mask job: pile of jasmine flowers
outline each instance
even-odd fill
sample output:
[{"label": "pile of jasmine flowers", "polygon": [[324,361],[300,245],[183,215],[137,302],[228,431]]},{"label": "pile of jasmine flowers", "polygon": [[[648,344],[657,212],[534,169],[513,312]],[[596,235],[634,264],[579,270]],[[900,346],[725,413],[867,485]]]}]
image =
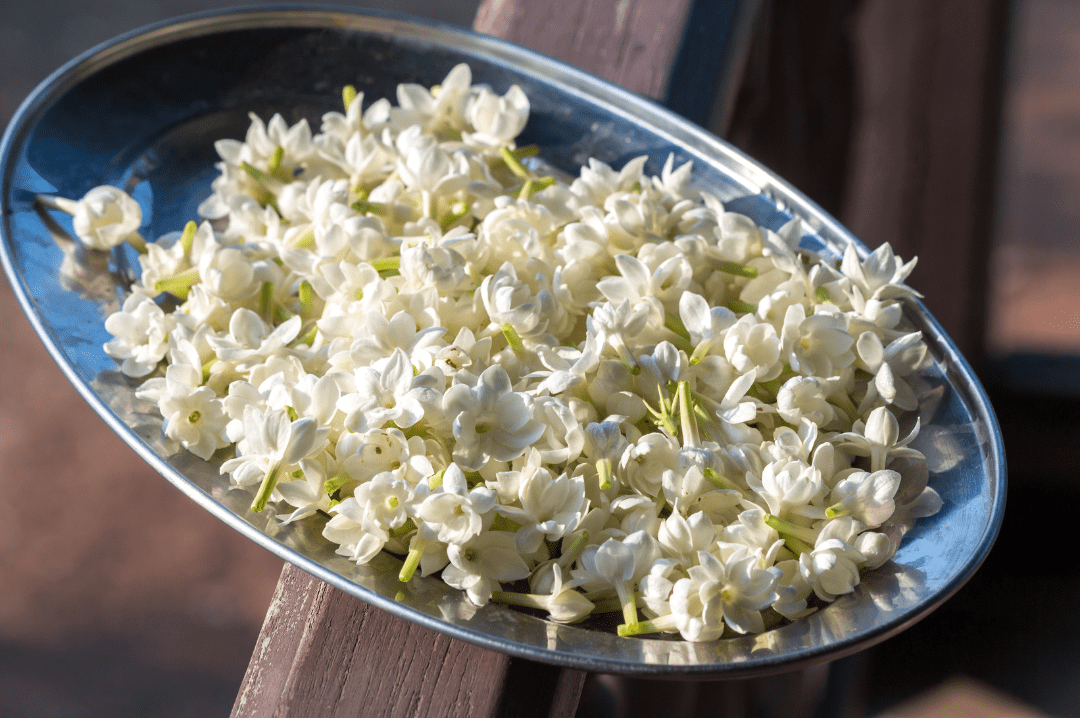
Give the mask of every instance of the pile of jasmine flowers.
[{"label": "pile of jasmine flowers", "polygon": [[886,563],[916,518],[937,512],[942,500],[926,483],[926,459],[910,446],[920,425],[901,437],[900,424],[918,407],[913,384],[928,349],[902,316],[902,301],[917,294],[903,283],[912,269],[884,246],[862,260],[852,245],[836,261],[802,249],[798,220],[770,232],[689,183],[691,166],[667,162],[659,176],[644,175],[644,156],[617,169],[592,159],[571,182],[557,181],[515,139],[528,121],[529,101],[517,86],[500,96],[472,82],[469,68],[461,64],[438,86],[400,85],[395,105],[344,89],[345,111],[325,114],[320,134],[276,116],[267,124],[254,115],[245,141],[219,140],[220,172],[196,222],[152,242],[142,241],[140,205],[115,187],[96,188],[80,201],[41,196],[42,203],[72,213],[75,231],[89,247],[104,249],[126,240],[141,251],[141,277],[105,327],[114,338],[104,349],[161,409],[165,435],[204,460],[216,455],[234,486],[254,491],[253,511],[271,508],[283,525],[325,514],[323,536],[359,565],[384,550],[404,557],[400,580],[435,574],[479,605],[494,602],[540,609],[562,623],[621,610],[620,636],[674,631],[690,642],[764,630],[853,591],[861,572]]}]

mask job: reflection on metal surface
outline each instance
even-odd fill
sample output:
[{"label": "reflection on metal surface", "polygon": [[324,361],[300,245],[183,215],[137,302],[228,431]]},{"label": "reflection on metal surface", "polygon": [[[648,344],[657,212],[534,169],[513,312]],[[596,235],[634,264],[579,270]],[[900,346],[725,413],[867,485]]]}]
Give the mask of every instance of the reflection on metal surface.
[{"label": "reflection on metal surface", "polygon": [[[459,638],[524,657],[601,672],[736,678],[775,672],[855,652],[909,626],[954,593],[981,563],[996,536],[1004,505],[1004,458],[994,416],[968,367],[921,305],[911,304],[907,313],[927,339],[933,359],[919,378],[921,433],[914,445],[929,457],[927,480],[946,502],[937,516],[900,527],[907,534],[893,562],[867,576],[855,592],[803,620],[757,635],[697,644],[655,638],[629,639],[582,627],[562,626],[493,604],[480,608],[437,580],[415,577],[405,586],[396,580],[401,561],[384,554],[367,566],[355,566],[322,541],[317,521],[279,527],[270,518],[250,511],[251,492],[232,488],[218,470],[220,460],[202,461],[165,439],[155,407],[134,397],[134,386],[104,353],[104,316],[117,307],[134,260],[122,251],[89,253],[70,241],[60,223],[32,202],[38,192],[80,197],[94,185],[126,186],[144,207],[144,235],[156,238],[192,219],[215,174],[214,140],[244,135],[249,109],[265,117],[280,111],[289,123],[337,108],[340,86],[352,83],[371,100],[392,95],[399,82],[438,83],[457,62],[470,62],[474,78],[501,92],[515,82],[531,97],[531,120],[520,141],[542,146],[544,163],[572,174],[591,155],[617,166],[641,154],[649,155],[647,171],[657,174],[670,153],[694,163],[693,182],[773,230],[794,215],[802,218],[809,233],[803,241],[837,256],[851,235],[778,178],[722,142],[647,101],[549,59],[501,41],[447,26],[333,10],[270,9],[201,15],[124,37],[85,55],[49,78],[21,107],[5,135],[0,153],[3,261],[16,294],[45,344],[76,387],[108,424],[155,469],[206,509],[262,546],[349,593],[398,615]],[[924,482],[920,476],[897,502],[917,515]]]}]

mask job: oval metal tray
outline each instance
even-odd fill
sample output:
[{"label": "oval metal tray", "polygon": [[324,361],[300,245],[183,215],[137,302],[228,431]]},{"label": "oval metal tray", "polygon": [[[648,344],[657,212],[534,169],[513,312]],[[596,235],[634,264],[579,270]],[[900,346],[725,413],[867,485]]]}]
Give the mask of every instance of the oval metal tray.
[{"label": "oval metal tray", "polygon": [[399,82],[439,83],[459,61],[471,64],[474,79],[502,92],[515,82],[530,96],[532,115],[520,142],[539,144],[546,163],[572,174],[591,156],[617,167],[632,158],[648,154],[647,172],[658,173],[670,152],[678,162],[693,161],[693,181],[760,224],[776,229],[793,215],[804,219],[805,241],[832,253],[853,239],[845,229],[774,174],[714,137],[658,106],[579,70],[506,42],[455,27],[396,16],[306,6],[199,14],[131,33],[92,50],[54,73],[22,105],[4,134],[0,155],[2,218],[0,256],[19,300],[46,347],[77,389],[107,423],[158,472],[211,513],[277,555],[364,601],[451,636],[523,657],[592,671],[675,677],[734,678],[776,672],[858,651],[913,624],[953,594],[979,566],[995,539],[1004,508],[1005,470],[1000,434],[987,399],[965,362],[923,306],[911,302],[906,312],[930,343],[931,366],[920,378],[922,432],[915,446],[928,455],[932,485],[944,498],[944,509],[911,530],[893,561],[866,576],[856,591],[805,619],[759,635],[698,644],[653,638],[624,639],[610,633],[556,624],[500,606],[477,607],[438,580],[415,578],[405,587],[396,578],[401,562],[384,554],[360,568],[335,554],[313,524],[279,527],[267,516],[250,512],[251,494],[231,488],[217,467],[167,444],[155,407],[136,399],[133,385],[104,353],[104,317],[116,309],[138,264],[130,249],[88,253],[72,242],[50,215],[33,206],[37,192],[78,198],[98,184],[126,187],[144,207],[144,235],[152,239],[192,219],[215,174],[214,139],[244,136],[252,111],[266,119],[278,111],[291,123],[305,117],[317,128],[322,113],[340,107],[340,87],[352,83],[367,99],[392,98]]}]

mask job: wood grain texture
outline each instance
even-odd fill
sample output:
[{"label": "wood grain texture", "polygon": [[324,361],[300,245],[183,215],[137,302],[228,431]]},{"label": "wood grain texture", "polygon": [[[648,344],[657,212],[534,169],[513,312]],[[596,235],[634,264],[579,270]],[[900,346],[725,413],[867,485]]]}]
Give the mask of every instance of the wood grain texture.
[{"label": "wood grain texture", "polygon": [[887,242],[906,258],[918,255],[921,262],[909,281],[924,293],[927,306],[963,352],[977,367],[983,349],[988,265],[996,184],[997,149],[1000,143],[1001,97],[1006,52],[1007,2],[1003,0],[912,0],[900,3],[883,0],[865,0],[856,18],[857,115],[842,220],[871,247]]},{"label": "wood grain texture", "polygon": [[435,716],[454,718],[509,716],[574,716],[585,674],[517,659],[444,636],[373,607],[287,564],[284,570],[231,715],[237,717],[308,718],[357,715],[396,718]]},{"label": "wood grain texture", "polygon": [[683,35],[692,0],[554,0],[539,2],[528,0],[481,0],[474,25],[476,30],[504,38],[558,58],[638,93],[654,98],[662,98],[666,91],[671,68]]}]

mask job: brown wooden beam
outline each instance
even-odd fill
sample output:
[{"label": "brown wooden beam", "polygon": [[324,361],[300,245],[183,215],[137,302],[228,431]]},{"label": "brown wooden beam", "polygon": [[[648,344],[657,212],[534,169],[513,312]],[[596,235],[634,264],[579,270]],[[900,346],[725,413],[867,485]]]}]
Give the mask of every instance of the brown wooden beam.
[{"label": "brown wooden beam", "polygon": [[977,369],[984,349],[988,260],[992,244],[1008,15],[1008,0],[866,0],[855,17],[856,117],[847,182],[847,195],[840,219],[871,247],[888,241],[897,253],[921,260],[909,282],[923,292],[927,307]]},{"label": "brown wooden beam", "polygon": [[692,0],[543,0],[481,0],[474,25],[475,30],[498,36],[555,57],[631,90],[653,98],[663,97],[666,92],[670,70],[680,45]]},{"label": "brown wooden beam", "polygon": [[575,713],[585,674],[518,659],[451,638],[396,617],[336,589],[292,565],[286,563],[232,713],[233,717],[318,718],[329,716],[435,716],[455,718],[510,716],[571,718]]}]

